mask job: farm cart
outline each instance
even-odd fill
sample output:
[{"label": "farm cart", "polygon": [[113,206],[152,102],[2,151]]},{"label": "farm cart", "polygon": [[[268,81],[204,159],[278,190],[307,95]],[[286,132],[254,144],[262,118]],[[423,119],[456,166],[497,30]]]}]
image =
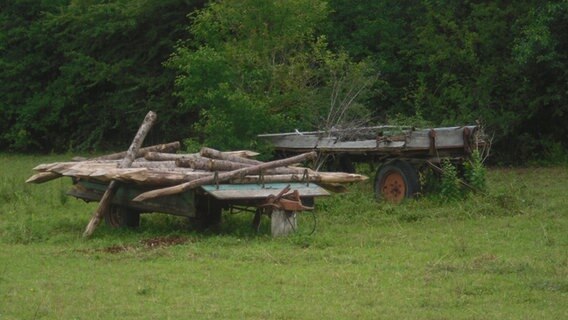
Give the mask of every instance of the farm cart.
[{"label": "farm cart", "polygon": [[351,174],[316,172],[307,168],[291,166],[315,158],[318,154],[310,152],[284,159],[266,162],[248,158],[256,153],[249,151],[224,152],[204,147],[198,154],[176,154],[180,142],[141,148],[144,139],[157,117],[156,113],[149,111],[127,151],[90,159],[80,158],[70,162],[60,162],[38,165],[33,169],[38,172],[28,179],[26,183],[42,183],[65,176],[72,177],[74,185],[69,194],[87,201],[98,201],[99,205],[82,236],[89,237],[103,218],[109,224],[116,226],[138,226],[141,212],[161,212],[190,217],[204,225],[213,224],[220,221],[223,208],[256,207],[254,223],[258,228],[261,214],[270,214],[272,219],[272,231],[274,235],[286,234],[295,228],[295,212],[313,208],[302,205],[302,197],[309,202],[315,197],[330,194],[318,184],[337,189],[341,184],[365,180],[366,176]]},{"label": "farm cart", "polygon": [[334,164],[336,169],[347,172],[353,172],[353,162],[366,162],[378,165],[374,182],[375,194],[377,198],[397,203],[408,197],[412,197],[422,191],[419,176],[421,172],[432,170],[437,174],[441,173],[440,164],[444,158],[459,166],[470,156],[473,150],[485,145],[480,126],[472,126],[450,127],[418,130],[412,127],[388,126],[368,127],[326,131],[300,132],[273,134],[263,134],[258,137],[271,143],[278,152],[285,154],[303,152],[314,150],[318,152],[320,159],[326,159]]},{"label": "farm cart", "polygon": [[140,219],[140,213],[159,212],[189,217],[199,226],[207,226],[219,223],[223,208],[234,211],[251,211],[255,213],[254,224],[258,227],[261,214],[270,214],[272,221],[272,231],[274,235],[286,234],[295,228],[295,212],[312,209],[309,205],[315,197],[326,196],[330,194],[325,188],[336,190],[344,184],[366,180],[365,176],[355,174],[332,172],[316,172],[307,168],[287,166],[317,156],[313,152],[270,162],[262,162],[235,155],[242,152],[222,152],[204,147],[199,154],[184,154],[147,152],[138,155],[129,168],[118,168],[119,160],[109,160],[108,157],[77,161],[41,164],[34,168],[38,173],[28,179],[28,183],[41,183],[65,176],[72,177],[74,184],[68,194],[86,201],[102,201],[110,183],[115,183],[115,189],[103,219],[112,226],[138,226]]},{"label": "farm cart", "polygon": [[[229,184],[207,185],[178,194],[140,201],[133,201],[138,196],[150,188],[129,184],[120,184],[113,198],[109,213],[105,218],[106,224],[115,227],[137,227],[140,222],[140,214],[156,212],[188,217],[199,229],[220,224],[222,209],[247,211],[251,208],[255,208],[254,226],[258,228],[261,213],[271,216],[271,228],[273,236],[283,235],[292,231],[296,228],[296,212],[313,209],[303,205],[302,201],[306,202],[315,197],[326,196],[330,193],[316,184],[305,182],[299,183],[239,184]],[[100,200],[108,185],[103,183],[85,180],[75,180],[74,184],[67,194],[88,202]]]}]

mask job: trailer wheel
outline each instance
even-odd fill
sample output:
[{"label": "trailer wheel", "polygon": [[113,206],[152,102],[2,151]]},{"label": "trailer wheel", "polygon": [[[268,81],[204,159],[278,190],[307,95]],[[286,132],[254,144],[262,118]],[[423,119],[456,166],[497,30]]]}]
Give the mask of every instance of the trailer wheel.
[{"label": "trailer wheel", "polygon": [[375,180],[375,195],[378,200],[385,200],[392,203],[399,203],[405,199],[403,198],[411,198],[420,191],[420,186],[418,174],[414,167],[407,162],[399,160],[396,160],[385,164],[379,168]]},{"label": "trailer wheel", "polygon": [[202,196],[196,198],[196,216],[189,219],[193,227],[199,230],[203,230],[209,228],[215,228],[221,223],[223,206],[222,202],[210,196]]},{"label": "trailer wheel", "polygon": [[140,223],[140,212],[121,206],[114,205],[110,207],[109,214],[104,216],[105,222],[108,226],[115,228],[119,228],[128,227],[132,228],[139,227]]}]

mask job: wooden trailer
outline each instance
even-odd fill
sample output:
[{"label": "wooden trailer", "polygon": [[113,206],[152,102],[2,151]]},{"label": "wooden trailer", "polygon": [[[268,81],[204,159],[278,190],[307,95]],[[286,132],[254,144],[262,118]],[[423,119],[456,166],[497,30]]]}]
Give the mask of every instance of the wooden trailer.
[{"label": "wooden trailer", "polygon": [[112,226],[138,226],[141,212],[159,212],[186,216],[205,226],[218,223],[223,209],[250,211],[255,213],[253,224],[258,228],[262,214],[271,215],[273,235],[282,235],[294,230],[296,212],[314,209],[302,202],[313,203],[313,197],[330,195],[322,186],[336,190],[342,190],[342,184],[366,180],[365,176],[347,173],[319,172],[294,165],[316,158],[317,153],[310,152],[279,160],[264,162],[248,158],[256,153],[249,151],[223,152],[209,148],[202,148],[199,153],[179,154],[180,142],[141,148],[144,139],[158,116],[151,110],[146,116],[127,151],[90,159],[76,158],[72,161],[41,164],[33,168],[37,173],[28,179],[26,183],[42,183],[65,176],[73,178],[74,185],[68,194],[87,201],[98,201],[99,205],[88,224],[83,235],[88,238],[103,219]]},{"label": "wooden trailer", "polygon": [[341,130],[263,134],[258,137],[271,143],[278,152],[282,154],[298,153],[310,151],[317,151],[321,159],[325,159],[332,168],[346,172],[354,172],[353,162],[369,162],[378,165],[374,182],[376,199],[384,199],[396,203],[422,192],[418,174],[425,170],[433,170],[440,173],[440,164],[443,159],[447,159],[459,165],[471,155],[472,151],[485,145],[480,127],[475,125],[468,126],[435,128],[429,129],[417,129],[412,127],[390,126],[381,126],[345,129]]},{"label": "wooden trailer", "polygon": [[[206,185],[180,193],[142,201],[133,201],[137,196],[151,189],[143,186],[132,184],[120,184],[112,200],[108,214],[104,218],[106,224],[112,227],[138,227],[140,223],[140,214],[145,213],[165,213],[189,218],[193,225],[199,229],[213,227],[221,223],[222,210],[241,211],[250,211],[254,213],[253,226],[258,229],[262,213],[268,215],[271,220],[271,231],[274,236],[286,235],[297,228],[296,216],[298,212],[313,209],[302,204],[311,202],[314,197],[328,196],[329,192],[316,184],[307,182],[298,182],[294,183],[244,184],[228,184]],[[108,186],[107,184],[91,180],[76,180],[72,187],[67,194],[87,202],[100,201]],[[282,199],[275,199],[278,195]]]},{"label": "wooden trailer", "polygon": [[199,153],[191,154],[169,153],[157,153],[153,151],[157,146],[147,148],[145,153],[139,153],[129,168],[120,168],[115,154],[92,159],[79,159],[75,161],[40,164],[33,169],[38,172],[28,179],[27,183],[42,183],[63,177],[72,177],[73,185],[68,194],[88,202],[95,201],[101,203],[111,184],[115,186],[102,219],[111,227],[138,227],[141,213],[164,213],[187,217],[199,228],[209,227],[220,223],[222,210],[236,212],[254,212],[253,225],[258,229],[262,214],[271,217],[271,234],[278,236],[293,232],[296,227],[296,213],[312,209],[313,198],[330,195],[328,190],[342,190],[343,184],[364,181],[367,177],[356,174],[333,172],[316,172],[308,168],[288,165],[316,158],[316,153],[312,152],[269,162],[263,162],[238,156],[244,152],[222,152],[204,147]]}]

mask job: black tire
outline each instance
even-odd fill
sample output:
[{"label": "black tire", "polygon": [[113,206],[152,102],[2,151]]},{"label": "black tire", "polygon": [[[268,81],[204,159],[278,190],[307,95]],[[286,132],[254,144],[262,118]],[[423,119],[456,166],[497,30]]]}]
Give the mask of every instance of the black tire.
[{"label": "black tire", "polygon": [[194,228],[199,230],[203,230],[209,228],[214,228],[218,227],[221,222],[223,206],[222,202],[218,200],[211,196],[204,195],[196,197],[196,217],[189,219]]},{"label": "black tire", "polygon": [[139,227],[140,223],[140,212],[130,209],[126,207],[114,205],[110,207],[109,214],[104,216],[105,224],[111,227],[116,228],[134,228]]},{"label": "black tire", "polygon": [[420,192],[420,185],[418,173],[416,169],[406,161],[396,160],[385,164],[378,169],[375,179],[375,195],[377,200],[384,200],[393,203],[399,203],[406,198],[411,198]]}]

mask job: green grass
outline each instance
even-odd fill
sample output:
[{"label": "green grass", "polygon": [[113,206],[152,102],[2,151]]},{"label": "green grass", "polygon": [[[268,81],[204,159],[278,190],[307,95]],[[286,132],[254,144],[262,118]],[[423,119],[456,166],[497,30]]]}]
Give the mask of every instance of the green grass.
[{"label": "green grass", "polygon": [[[446,203],[434,198],[421,198],[398,206],[374,203],[370,183],[352,187],[349,194],[336,195],[318,202],[316,233],[309,235],[314,222],[310,214],[302,214],[299,233],[286,238],[272,239],[269,235],[269,221],[264,219],[260,235],[254,234],[249,227],[252,218],[249,214],[225,215],[223,225],[218,233],[191,231],[185,219],[161,214],[144,216],[140,230],[113,230],[101,225],[92,239],[84,240],[81,235],[95,207],[64,195],[71,181],[61,179],[39,185],[23,184],[35,164],[70,158],[66,156],[39,157],[7,155],[0,155],[0,302],[0,319],[179,319],[194,318],[217,319],[326,319],[364,318],[374,319],[568,319],[568,169],[564,167],[488,170],[488,195],[472,195],[462,201]],[[185,242],[169,246],[149,246],[156,237]]]}]

